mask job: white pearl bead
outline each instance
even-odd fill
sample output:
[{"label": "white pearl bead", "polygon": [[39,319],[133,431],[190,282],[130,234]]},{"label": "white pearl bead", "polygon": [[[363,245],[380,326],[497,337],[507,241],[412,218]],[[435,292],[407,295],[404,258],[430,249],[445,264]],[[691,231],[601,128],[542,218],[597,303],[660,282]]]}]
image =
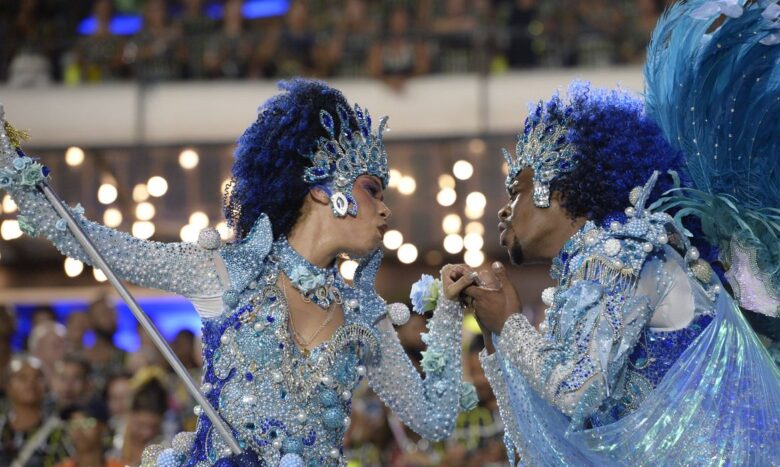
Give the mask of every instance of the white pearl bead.
[{"label": "white pearl bead", "polygon": [[660,244],[666,244],[668,241],[668,236],[664,234],[660,234],[657,239]]},{"label": "white pearl bead", "polygon": [[650,252],[653,250],[653,246],[652,244],[648,242],[643,244],[643,249],[644,251],[649,253]]},{"label": "white pearl bead", "polygon": [[612,231],[616,231],[620,229],[621,225],[618,221],[612,221],[610,224],[610,228]]},{"label": "white pearl bead", "polygon": [[212,384],[210,383],[205,383],[201,386],[201,390],[203,393],[207,393],[211,391],[212,389]]},{"label": "white pearl bead", "polygon": [[276,371],[274,372],[273,372],[272,376],[275,383],[281,383],[283,379],[283,375],[280,372]]},{"label": "white pearl bead", "polygon": [[362,365],[358,365],[356,369],[358,375],[361,376],[365,376],[366,374],[366,367]]},{"label": "white pearl bead", "polygon": [[202,409],[200,405],[196,405],[193,409],[193,413],[197,416],[200,416],[202,411]]},{"label": "white pearl bead", "polygon": [[636,213],[636,212],[635,208],[631,207],[627,207],[625,210],[625,214],[629,217],[633,217]]},{"label": "white pearl bead", "polygon": [[700,256],[700,254],[697,248],[693,247],[688,251],[688,257],[693,261],[698,260]]},{"label": "white pearl bead", "polygon": [[321,377],[321,381],[324,385],[329,386],[330,386],[332,382],[332,378],[328,375],[325,375]]},{"label": "white pearl bead", "polygon": [[232,452],[230,448],[224,448],[222,451],[222,457],[228,457],[232,455]]},{"label": "white pearl bead", "polygon": [[353,309],[358,307],[359,303],[357,299],[353,298],[347,301],[347,305],[348,307]]},{"label": "white pearl bead", "polygon": [[350,391],[346,390],[341,393],[341,396],[344,401],[351,399],[351,395]]},{"label": "white pearl bead", "polygon": [[306,413],[304,412],[299,412],[296,416],[297,421],[301,423],[305,422],[307,417]]},{"label": "white pearl bead", "polygon": [[228,335],[224,334],[220,337],[220,340],[222,344],[226,344],[230,342],[230,339]]},{"label": "white pearl bead", "polygon": [[713,289],[712,289],[715,294],[719,294],[721,290],[721,287],[718,285],[713,286]]},{"label": "white pearl bead", "polygon": [[263,322],[259,321],[254,324],[254,330],[259,332],[263,330],[264,330],[265,326]]},{"label": "white pearl bead", "polygon": [[336,448],[332,448],[329,453],[330,457],[334,458],[334,459],[339,457],[340,455],[340,453],[338,449]]},{"label": "white pearl bead", "polygon": [[344,427],[349,427],[349,426],[351,422],[350,417],[346,416],[343,421]]},{"label": "white pearl bead", "polygon": [[280,449],[282,444],[281,440],[277,439],[275,439],[272,444],[275,449]]}]

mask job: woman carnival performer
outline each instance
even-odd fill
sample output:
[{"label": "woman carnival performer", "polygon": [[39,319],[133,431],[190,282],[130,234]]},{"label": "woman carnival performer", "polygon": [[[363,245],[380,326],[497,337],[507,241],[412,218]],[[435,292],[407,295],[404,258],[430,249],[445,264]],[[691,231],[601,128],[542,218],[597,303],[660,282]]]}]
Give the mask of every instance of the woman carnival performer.
[{"label": "woman carnival performer", "polygon": [[[201,231],[197,244],[146,242],[86,220],[78,207],[71,210],[119,276],[135,284],[176,292],[190,299],[203,319],[204,361],[203,394],[228,424],[243,453],[236,458],[207,417],[200,415],[196,432],[176,435],[171,448],[151,447],[145,452],[144,465],[275,465],[298,466],[345,465],[342,445],[349,418],[352,392],[363,377],[390,408],[410,427],[427,439],[440,440],[451,434],[460,403],[461,378],[460,351],[462,311],[455,298],[470,279],[444,270],[441,294],[425,339],[430,357],[437,357],[423,380],[415,370],[401,345],[392,324],[403,322],[409,311],[404,305],[387,305],[376,293],[374,283],[382,256],[379,246],[391,212],[383,202],[383,191],[388,181],[387,157],[382,138],[386,118],[373,133],[370,115],[356,105],[352,110],[340,92],[320,82],[296,79],[280,84],[283,92],[267,101],[237,144],[231,189],[226,195],[225,212],[238,240],[224,245],[215,229]],[[3,131],[2,185],[13,197],[20,208],[20,223],[28,234],[48,237],[64,255],[90,261],[35,185],[44,175],[40,164],[23,155]],[[337,257],[345,253],[360,262],[351,287],[338,272]]]},{"label": "woman carnival performer", "polygon": [[[486,306],[488,293],[501,293],[512,306],[517,296],[505,280],[500,291],[464,292],[474,297],[477,317],[493,334],[495,347],[482,355],[483,368],[500,404],[507,431],[508,450],[517,449],[521,465],[777,465],[780,460],[780,372],[742,314],[738,305],[777,318],[780,304],[780,134],[775,130],[780,113],[780,6],[775,2],[752,2],[691,0],[675,4],[661,18],[647,53],[645,103],[620,91],[603,91],[574,84],[567,103],[558,98],[540,104],[528,119],[514,158],[508,155],[510,203],[498,213],[502,221],[502,240],[514,262],[537,258],[549,235],[539,240],[527,219],[560,235],[560,243],[541,252],[552,256],[551,275],[559,282],[541,295],[549,307],[537,328],[521,313]],[[717,248],[715,259],[728,268],[726,284],[706,261],[711,249],[696,249],[691,230],[703,232],[703,239]],[[698,224],[689,230],[682,224],[693,216]],[[659,144],[644,146],[649,134]],[[634,114],[641,127],[624,117]],[[728,293],[724,285],[734,288],[736,300]],[[678,187],[687,178],[694,187]]]}]

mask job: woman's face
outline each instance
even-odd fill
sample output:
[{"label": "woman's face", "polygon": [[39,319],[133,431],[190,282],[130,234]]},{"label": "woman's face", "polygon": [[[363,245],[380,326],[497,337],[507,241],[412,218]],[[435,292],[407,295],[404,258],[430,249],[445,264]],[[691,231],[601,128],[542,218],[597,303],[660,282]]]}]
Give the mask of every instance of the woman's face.
[{"label": "woman's face", "polygon": [[360,257],[365,256],[378,248],[387,229],[387,222],[391,214],[389,209],[384,202],[384,192],[382,184],[378,177],[370,175],[361,175],[356,180],[353,186],[353,197],[358,205],[358,213],[356,217],[347,216],[338,222],[338,228],[345,242],[344,249],[351,257]]}]

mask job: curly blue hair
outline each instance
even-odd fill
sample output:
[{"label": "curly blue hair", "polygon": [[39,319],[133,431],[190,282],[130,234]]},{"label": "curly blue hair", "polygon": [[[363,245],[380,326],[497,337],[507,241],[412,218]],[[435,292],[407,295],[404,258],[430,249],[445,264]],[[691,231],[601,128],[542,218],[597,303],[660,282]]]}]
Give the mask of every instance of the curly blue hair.
[{"label": "curly blue hair", "polygon": [[[625,221],[623,211],[628,205],[630,191],[635,187],[644,185],[655,169],[664,174],[671,169],[681,174],[684,163],[683,154],[671,146],[656,123],[645,115],[643,101],[626,91],[594,88],[587,82],[574,81],[568,89],[568,102],[564,103],[557,94],[544,105],[545,117],[567,122],[568,130],[566,138],[575,148],[571,170],[561,174],[550,183],[550,191],[562,194],[562,205],[571,218],[584,217],[604,226],[613,220]],[[661,176],[651,196],[651,200],[656,199],[665,191],[673,186],[671,177]]]},{"label": "curly blue hair", "polygon": [[[256,121],[246,129],[238,140],[232,170],[232,179],[225,193],[224,212],[230,226],[235,230],[237,240],[247,235],[261,214],[266,214],[271,222],[274,239],[289,233],[300,215],[305,197],[311,187],[303,179],[304,169],[311,166],[311,161],[305,156],[315,149],[318,138],[328,136],[320,123],[320,110],[325,110],[335,116],[337,106],[350,107],[341,92],[320,81],[297,78],[279,83],[279,87],[283,92],[269,99],[260,107]],[[357,121],[349,121],[352,129],[357,128]],[[336,122],[338,132],[340,123]]]}]

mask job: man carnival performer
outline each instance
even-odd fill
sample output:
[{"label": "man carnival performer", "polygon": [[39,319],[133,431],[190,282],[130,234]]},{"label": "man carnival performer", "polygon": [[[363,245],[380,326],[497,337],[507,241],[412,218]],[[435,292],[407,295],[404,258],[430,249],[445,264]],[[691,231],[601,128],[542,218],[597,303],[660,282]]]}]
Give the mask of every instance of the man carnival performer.
[{"label": "man carnival performer", "polygon": [[[774,32],[780,8],[773,2],[752,3],[743,7],[725,2],[693,1],[674,5],[660,21],[647,54],[645,103],[620,90],[599,90],[577,82],[570,87],[567,101],[556,96],[531,111],[513,157],[505,153],[510,168],[506,186],[511,200],[499,213],[500,239],[514,264],[548,260],[557,286],[545,290],[542,299],[548,307],[543,316],[523,315],[519,298],[500,263],[493,265],[498,281],[491,287],[469,287],[465,291],[488,338],[480,359],[500,405],[510,458],[524,465],[713,465],[773,465],[780,457],[780,373],[736,305],[775,317],[780,306],[780,224],[778,220],[778,135],[772,128],[780,114],[780,81],[777,77],[780,35]],[[728,268],[726,285],[704,258],[717,260]],[[693,187],[667,190],[682,183]]]}]

